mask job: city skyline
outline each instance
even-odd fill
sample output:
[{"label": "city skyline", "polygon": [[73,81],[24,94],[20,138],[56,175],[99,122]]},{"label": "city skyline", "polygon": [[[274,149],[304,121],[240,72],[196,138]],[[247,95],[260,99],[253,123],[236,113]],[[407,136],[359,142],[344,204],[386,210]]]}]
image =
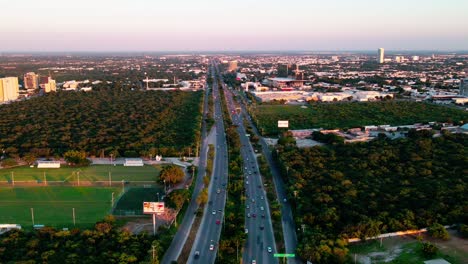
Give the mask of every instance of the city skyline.
[{"label": "city skyline", "polygon": [[468,3],[454,0],[444,1],[386,1],[377,4],[368,0],[348,2],[338,0],[325,2],[294,0],[286,4],[282,1],[257,1],[253,3],[243,0],[232,3],[208,0],[198,1],[176,1],[160,3],[154,3],[141,0],[131,1],[95,1],[85,0],[73,4],[52,0],[41,1],[22,0],[3,4],[4,10],[8,10],[0,19],[0,34],[6,36],[0,44],[0,52],[31,51],[89,51],[93,52],[106,51],[116,52],[123,51],[236,51],[275,50],[279,51],[292,50],[335,50],[339,51],[356,50],[374,50],[380,46],[388,50],[404,51],[409,50],[466,50],[468,46],[468,20],[462,11],[468,9]]}]

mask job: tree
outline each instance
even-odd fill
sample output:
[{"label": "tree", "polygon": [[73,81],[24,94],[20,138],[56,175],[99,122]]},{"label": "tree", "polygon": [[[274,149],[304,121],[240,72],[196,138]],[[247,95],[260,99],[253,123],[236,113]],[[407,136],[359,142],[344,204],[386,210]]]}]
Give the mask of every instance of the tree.
[{"label": "tree", "polygon": [[438,238],[440,239],[447,240],[451,237],[450,236],[447,230],[441,224],[435,223],[427,229],[429,235],[434,238]]},{"label": "tree", "polygon": [[89,165],[90,161],[86,158],[86,154],[84,151],[70,150],[64,153],[64,158],[67,162],[72,164],[73,165]]},{"label": "tree", "polygon": [[175,184],[180,182],[184,179],[185,175],[184,171],[178,166],[174,165],[171,165],[164,167],[160,175],[160,181],[164,181],[167,183],[171,184]]},{"label": "tree", "polygon": [[433,257],[437,254],[438,250],[438,249],[434,244],[427,242],[428,243],[423,243],[422,246],[421,250],[423,255],[428,258]]},{"label": "tree", "polygon": [[200,193],[198,197],[197,198],[197,203],[200,205],[206,204],[208,201],[208,189],[206,188],[204,188]]},{"label": "tree", "polygon": [[181,208],[185,202],[188,196],[188,191],[184,189],[179,189],[181,190],[175,190],[165,197],[166,202],[167,200],[167,205],[172,208],[177,210]]}]

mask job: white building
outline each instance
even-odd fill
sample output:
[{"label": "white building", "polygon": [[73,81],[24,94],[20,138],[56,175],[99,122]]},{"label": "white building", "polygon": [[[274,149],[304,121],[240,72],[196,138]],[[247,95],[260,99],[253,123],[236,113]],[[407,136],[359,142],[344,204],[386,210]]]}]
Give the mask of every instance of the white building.
[{"label": "white building", "polygon": [[144,166],[143,160],[140,158],[126,158],[124,164],[124,166]]},{"label": "white building", "polygon": [[467,96],[468,98],[468,78],[465,78],[460,81],[460,83],[459,94],[463,96]]},{"label": "white building", "polygon": [[378,56],[377,61],[380,63],[384,63],[384,48],[379,48],[378,51]]},{"label": "white building", "polygon": [[0,102],[4,102],[18,99],[19,94],[19,90],[18,77],[7,77],[3,78],[0,78]]}]

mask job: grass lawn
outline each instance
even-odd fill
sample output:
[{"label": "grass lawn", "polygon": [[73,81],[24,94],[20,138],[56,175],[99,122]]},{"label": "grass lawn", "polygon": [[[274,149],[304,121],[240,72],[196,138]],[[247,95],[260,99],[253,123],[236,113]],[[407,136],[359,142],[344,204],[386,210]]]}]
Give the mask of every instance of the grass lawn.
[{"label": "grass lawn", "polygon": [[161,199],[162,198],[164,191],[162,188],[130,188],[120,199],[117,204],[114,210],[114,214],[119,215],[125,215],[125,211],[134,211],[129,214],[142,215],[143,203],[145,201],[151,201],[155,202],[158,201],[158,197],[157,193],[159,193]]},{"label": "grass lawn", "polygon": [[254,117],[258,126],[262,131],[264,135],[277,135],[279,131],[277,125],[277,120],[289,120],[290,129],[326,128],[324,129],[361,127],[367,125],[406,125],[423,122],[439,121],[442,122],[453,120],[453,121],[468,120],[468,113],[461,110],[444,106],[418,102],[400,101],[392,101],[388,102],[372,102],[332,103],[328,104],[322,103],[307,105],[307,109],[300,106],[292,105],[258,105],[253,109]]},{"label": "grass lawn", "polygon": [[131,167],[104,165],[93,165],[86,167],[73,167],[63,166],[57,169],[45,169],[31,168],[28,166],[19,167],[10,169],[0,169],[0,181],[10,181],[13,173],[14,179],[16,181],[43,181],[45,173],[47,181],[76,181],[79,173],[80,181],[108,181],[109,177],[109,172],[111,173],[112,181],[156,181],[162,168],[161,166],[157,165],[153,166],[147,165],[140,167]]},{"label": "grass lawn", "polygon": [[[455,254],[454,247],[450,246],[450,242],[440,241],[436,245],[440,249],[436,256],[427,258],[421,253],[422,243],[411,237],[395,237],[393,238],[387,238],[383,240],[382,247],[380,247],[380,240],[373,240],[363,243],[352,244],[349,246],[351,259],[354,261],[355,254],[357,254],[357,263],[365,263],[369,261],[372,263],[380,263],[403,264],[410,263],[419,264],[423,264],[424,261],[437,258],[442,258],[454,264],[460,264],[464,263],[468,260],[466,252]],[[445,245],[444,250],[440,244]]]},{"label": "grass lawn", "polygon": [[73,228],[72,208],[75,208],[76,224],[77,227],[92,227],[95,222],[103,219],[106,215],[110,214],[112,191],[117,197],[122,188],[64,187],[32,187],[28,188],[0,188],[0,223],[19,224],[24,228],[28,228],[32,227],[31,211],[30,208],[34,208],[35,224],[43,224],[48,226]]}]

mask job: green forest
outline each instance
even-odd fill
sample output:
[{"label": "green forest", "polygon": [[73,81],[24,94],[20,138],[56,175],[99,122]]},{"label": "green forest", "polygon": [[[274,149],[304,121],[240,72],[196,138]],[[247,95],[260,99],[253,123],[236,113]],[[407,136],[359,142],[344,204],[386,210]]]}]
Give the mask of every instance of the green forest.
[{"label": "green forest", "polygon": [[316,128],[333,129],[337,128],[344,129],[369,125],[408,125],[416,123],[437,121],[440,122],[454,122],[463,121],[468,122],[468,113],[462,110],[433,104],[417,102],[403,101],[387,101],[385,102],[362,102],[340,103],[312,103],[303,108],[301,106],[287,105],[258,105],[254,104],[250,111],[254,118],[257,126],[264,135],[277,135],[279,132],[277,125],[277,120],[289,120],[290,129],[303,129]]},{"label": "green forest", "polygon": [[144,233],[137,235],[133,235],[127,231],[120,231],[115,225],[115,220],[111,217],[104,221],[96,223],[95,228],[91,230],[83,230],[75,229],[63,231],[47,227],[33,232],[25,232],[21,230],[11,231],[0,236],[0,262],[3,263],[146,263],[150,263],[152,245],[155,245],[155,254],[160,255],[161,251],[161,247],[158,241]]},{"label": "green forest", "polygon": [[395,140],[380,138],[369,143],[339,144],[301,149],[296,147],[293,139],[279,141],[276,156],[282,169],[282,173],[288,186],[288,195],[295,211],[296,225],[302,229],[298,233],[299,245],[297,251],[301,258],[318,263],[341,263],[345,261],[347,253],[346,238],[358,238],[373,237],[382,233],[427,227],[435,223],[447,225],[464,223],[468,222],[468,136],[464,134],[453,134],[445,133],[440,137],[433,138],[432,133],[427,131],[418,132],[411,130],[407,138]]},{"label": "green forest", "polygon": [[188,155],[195,152],[193,148],[200,133],[201,112],[203,92],[161,91],[139,91],[108,89],[98,91],[88,92],[59,92],[7,105],[0,105],[1,116],[0,121],[0,149],[4,149],[6,154],[11,157],[29,155],[38,156],[60,156],[68,150],[76,150],[85,151],[90,156],[143,156],[159,154],[166,155]]}]

